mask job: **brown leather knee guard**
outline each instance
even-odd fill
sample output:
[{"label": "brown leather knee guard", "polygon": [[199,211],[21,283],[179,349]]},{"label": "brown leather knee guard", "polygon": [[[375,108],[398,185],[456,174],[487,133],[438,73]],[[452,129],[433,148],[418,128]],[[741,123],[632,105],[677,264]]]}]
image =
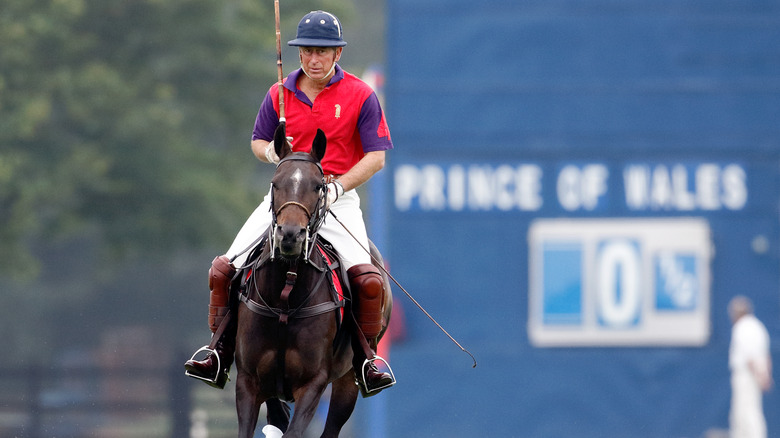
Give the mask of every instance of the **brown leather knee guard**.
[{"label": "brown leather knee guard", "polygon": [[229,309],[229,294],[230,284],[236,271],[227,257],[223,255],[215,258],[209,271],[209,286],[210,292],[209,315],[209,326],[212,332],[215,332],[222,322]]},{"label": "brown leather knee guard", "polygon": [[370,264],[360,264],[352,267],[347,271],[355,303],[353,311],[359,326],[372,348],[376,348],[376,339],[382,331],[382,308],[384,300],[384,290],[383,279],[377,268]]}]

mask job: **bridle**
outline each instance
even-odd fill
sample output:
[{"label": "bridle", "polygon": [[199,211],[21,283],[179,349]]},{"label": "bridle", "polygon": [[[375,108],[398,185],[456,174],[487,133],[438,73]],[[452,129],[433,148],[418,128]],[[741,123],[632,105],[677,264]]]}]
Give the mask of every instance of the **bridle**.
[{"label": "bridle", "polygon": [[278,216],[284,208],[288,207],[289,206],[295,206],[299,207],[304,210],[307,216],[307,220],[311,220],[312,215],[309,210],[306,206],[298,202],[294,201],[288,201],[278,208],[275,213],[274,216]]},{"label": "bridle", "polygon": [[314,206],[314,211],[310,211],[308,207],[297,201],[288,201],[282,204],[279,208],[275,208],[275,204],[274,193],[276,188],[272,185],[271,190],[271,198],[270,209],[272,213],[272,222],[269,231],[269,237],[271,248],[271,260],[275,259],[276,245],[275,236],[279,227],[277,219],[283,210],[288,207],[297,207],[305,212],[307,219],[306,233],[302,255],[305,262],[308,262],[313,242],[324,220],[326,213],[326,203],[327,189],[324,182],[325,178],[323,169],[319,161],[309,154],[305,153],[294,153],[283,158],[277,165],[277,169],[284,163],[292,161],[304,161],[315,165],[319,171],[322,181],[319,191],[317,204]]}]

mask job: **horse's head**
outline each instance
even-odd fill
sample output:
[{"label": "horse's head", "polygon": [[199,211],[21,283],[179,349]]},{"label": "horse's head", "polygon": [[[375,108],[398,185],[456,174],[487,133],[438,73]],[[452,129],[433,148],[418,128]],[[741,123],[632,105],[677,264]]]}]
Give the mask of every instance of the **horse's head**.
[{"label": "horse's head", "polygon": [[276,153],[281,158],[271,182],[271,207],[273,218],[271,231],[272,257],[280,256],[285,259],[295,259],[301,256],[308,258],[311,241],[319,228],[324,218],[326,190],[323,171],[320,162],[325,153],[326,141],[324,133],[318,129],[310,153],[292,152],[287,142],[284,124],[280,124],[275,133],[274,144]]}]

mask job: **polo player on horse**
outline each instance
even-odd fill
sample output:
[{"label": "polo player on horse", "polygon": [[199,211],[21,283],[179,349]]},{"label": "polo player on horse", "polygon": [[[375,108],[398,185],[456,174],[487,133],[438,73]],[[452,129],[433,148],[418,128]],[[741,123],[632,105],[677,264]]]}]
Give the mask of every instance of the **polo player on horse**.
[{"label": "polo player on horse", "polygon": [[[318,234],[334,245],[346,270],[354,302],[353,309],[358,328],[375,354],[382,328],[383,276],[371,263],[367,233],[356,189],[384,167],[386,151],[393,148],[389,130],[377,95],[366,83],[344,70],[337,64],[347,43],[343,40],[341,23],[334,15],[323,11],[313,11],[303,17],[298,25],[296,38],[287,44],[298,47],[301,67],[288,75],[283,86],[287,139],[294,151],[308,152],[317,130],[323,130],[328,140],[327,150],[321,162],[327,186],[326,207],[337,215],[343,225],[326,219]],[[215,258],[209,271],[210,302],[209,307],[209,325],[213,335],[208,355],[202,360],[189,359],[184,365],[188,375],[205,381],[215,387],[223,388],[233,361],[235,346],[235,318],[228,318],[232,293],[231,284],[236,272],[248,262],[247,258],[272,222],[270,191],[241,229],[226,254]],[[274,132],[280,122],[279,84],[275,83],[268,91],[259,109],[254,128],[251,144],[252,151],[259,161],[276,164],[280,163],[273,144]],[[365,373],[355,370],[364,395],[373,395],[395,383],[393,376],[378,369],[371,360]]]}]

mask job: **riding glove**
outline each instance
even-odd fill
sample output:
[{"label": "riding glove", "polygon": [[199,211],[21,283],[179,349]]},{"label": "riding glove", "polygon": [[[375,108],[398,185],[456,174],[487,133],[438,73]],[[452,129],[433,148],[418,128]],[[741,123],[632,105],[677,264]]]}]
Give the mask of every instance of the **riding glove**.
[{"label": "riding glove", "polygon": [[344,194],[344,189],[341,183],[337,180],[333,180],[333,181],[327,184],[328,191],[326,201],[326,208],[330,208],[331,204],[337,201],[340,196]]},{"label": "riding glove", "polygon": [[[274,141],[272,140],[267,146],[265,150],[265,157],[269,163],[277,164],[281,161],[275,150]],[[292,151],[293,144],[292,146],[293,137],[286,137],[289,146]]]}]

